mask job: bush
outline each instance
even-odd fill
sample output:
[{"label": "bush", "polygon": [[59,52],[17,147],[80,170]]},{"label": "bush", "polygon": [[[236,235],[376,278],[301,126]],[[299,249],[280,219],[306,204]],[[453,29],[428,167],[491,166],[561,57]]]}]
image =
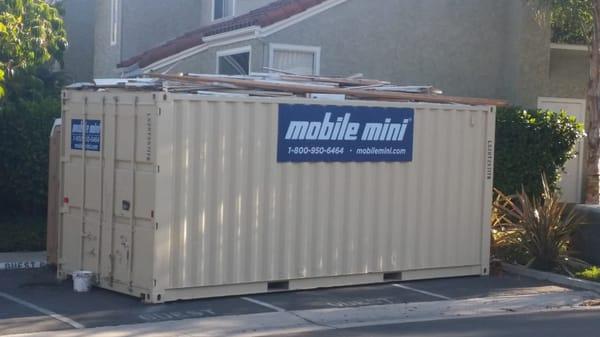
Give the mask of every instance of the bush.
[{"label": "bush", "polygon": [[589,266],[585,262],[575,259],[570,255],[569,248],[571,237],[583,219],[572,207],[569,211],[566,204],[560,202],[560,196],[556,191],[551,189],[545,177],[542,175],[542,192],[541,197],[530,197],[523,191],[513,196],[507,196],[500,191],[496,191],[498,196],[494,204],[495,220],[493,226],[493,246],[495,252],[506,253],[516,256],[517,262],[524,257],[527,266],[543,270],[564,272],[573,276],[571,270]]},{"label": "bush", "polygon": [[576,274],[577,277],[588,280],[593,281],[600,282],[600,267],[593,266],[583,271]]},{"label": "bush", "polygon": [[543,173],[547,178],[551,189],[556,188],[561,172],[564,168],[565,163],[576,156],[575,145],[584,135],[584,126],[573,117],[562,111],[557,113],[545,110],[526,110],[516,107],[500,108],[497,110],[494,184],[497,189],[507,194],[513,194],[519,192],[524,188],[525,193],[531,195],[540,195],[543,189],[540,177]]},{"label": "bush", "polygon": [[59,74],[53,73],[45,68],[39,68],[34,73],[26,72],[17,74],[6,85],[6,95],[0,103],[0,181],[0,211],[4,214],[23,214],[46,215],[47,193],[48,157],[49,135],[54,119],[60,117],[60,88],[62,84]]},{"label": "bush", "polygon": [[46,235],[46,223],[45,216],[37,215],[33,215],[6,216],[0,215],[0,252],[36,251],[41,251],[45,249],[46,243],[45,239]]}]

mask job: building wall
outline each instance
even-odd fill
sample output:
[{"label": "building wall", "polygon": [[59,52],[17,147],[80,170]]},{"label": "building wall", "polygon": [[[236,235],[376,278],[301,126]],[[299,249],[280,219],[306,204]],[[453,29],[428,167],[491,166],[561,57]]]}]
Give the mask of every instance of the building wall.
[{"label": "building wall", "polygon": [[[369,77],[385,79],[402,84],[430,84],[443,89],[446,94],[507,99],[518,104],[535,104],[534,93],[548,61],[544,55],[549,49],[549,28],[547,24],[533,21],[534,10],[519,1],[473,0],[388,0],[395,5],[378,6],[359,0],[351,0],[346,3],[269,37],[265,41],[275,43],[283,41],[294,44],[322,46],[321,57],[321,70],[323,75],[362,73]],[[356,13],[365,13],[360,22],[356,21]],[[350,39],[347,31],[353,31]]]},{"label": "building wall", "polygon": [[126,59],[139,54],[157,45],[177,37],[202,26],[202,22],[198,19],[202,14],[201,1],[195,0],[179,0],[159,1],[137,0],[124,0],[123,13],[123,18],[122,37],[124,42],[121,51],[121,58]]},{"label": "building wall", "polygon": [[[253,71],[262,71],[262,67],[268,65],[269,43],[283,43],[321,47],[321,75],[342,75],[360,72],[371,78],[385,79],[400,84],[430,84],[443,89],[446,94],[507,99],[510,103],[527,107],[535,107],[539,96],[583,98],[588,63],[576,54],[566,54],[550,50],[550,29],[548,23],[531,4],[523,1],[469,0],[386,0],[387,6],[374,6],[373,2],[350,0],[345,3],[265,38],[259,43],[253,42]],[[216,52],[230,47],[218,47],[180,62],[173,71],[199,71],[215,73]]]},{"label": "building wall", "polygon": [[[94,46],[94,78],[101,78],[120,77],[120,72],[116,69],[116,65],[121,61],[122,29],[122,20],[118,17],[119,25],[119,32],[116,45],[111,45],[110,37],[111,13],[111,0],[95,0],[95,14],[96,12],[95,23]],[[122,9],[123,1],[129,0],[123,0],[119,2]],[[119,14],[122,14],[122,10],[119,9]]]},{"label": "building wall", "polygon": [[589,55],[587,51],[561,50],[552,49],[550,55],[550,77],[548,85],[543,96],[551,97],[572,98],[585,98],[589,76]]},{"label": "building wall", "polygon": [[[246,13],[252,10],[266,5],[274,1],[275,0],[235,0],[237,1],[235,5],[235,14],[238,15],[245,13]],[[213,0],[208,0],[211,1]]]},{"label": "building wall", "polygon": [[[141,53],[153,47],[193,30],[212,23],[212,12],[213,0],[121,0],[121,5],[119,21],[119,40],[116,46],[110,46],[110,0],[95,0],[96,6],[94,47],[95,51],[93,77],[118,77],[122,74],[115,66],[121,61]],[[237,0],[236,7],[236,16],[269,3],[275,0]]]},{"label": "building wall", "polygon": [[174,73],[189,72],[215,74],[217,71],[217,52],[249,46],[251,46],[250,72],[264,72],[264,55],[265,45],[262,41],[256,40],[251,40],[249,41],[241,42],[210,49],[206,51],[183,60],[174,65],[172,65],[159,69],[153,69],[160,72],[169,69],[169,72]]},{"label": "building wall", "polygon": [[[276,0],[235,0],[234,11],[235,16],[241,15],[250,11],[268,4]],[[215,21],[212,20],[213,16],[213,0],[196,0],[196,2],[200,2],[201,10],[201,14],[199,17],[200,22],[202,26],[210,24]]]},{"label": "building wall", "polygon": [[94,0],[63,0],[62,5],[65,11],[64,16],[64,22],[68,40],[69,46],[64,55],[64,70],[70,80],[74,82],[91,81],[93,77],[94,59],[94,28],[95,7]]}]

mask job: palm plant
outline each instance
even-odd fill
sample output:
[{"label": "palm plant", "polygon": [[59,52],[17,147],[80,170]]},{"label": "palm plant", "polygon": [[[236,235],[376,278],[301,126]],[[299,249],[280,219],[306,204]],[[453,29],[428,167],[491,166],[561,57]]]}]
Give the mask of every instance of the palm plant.
[{"label": "palm plant", "polygon": [[513,196],[508,196],[497,190],[497,197],[494,203],[495,218],[493,225],[494,236],[493,247],[497,250],[503,247],[510,247],[514,250],[522,252],[526,255],[526,266],[543,270],[559,270],[572,275],[571,269],[585,267],[586,263],[570,256],[569,247],[571,237],[582,219],[573,209],[568,210],[566,204],[560,202],[560,195],[558,191],[551,189],[544,174],[542,178],[543,192],[540,197],[530,197],[523,191]]}]

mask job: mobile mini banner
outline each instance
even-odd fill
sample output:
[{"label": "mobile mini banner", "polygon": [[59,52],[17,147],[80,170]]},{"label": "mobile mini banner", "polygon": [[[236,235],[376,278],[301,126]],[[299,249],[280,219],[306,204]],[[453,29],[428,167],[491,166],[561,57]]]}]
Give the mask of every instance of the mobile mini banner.
[{"label": "mobile mini banner", "polygon": [[278,145],[277,162],[405,162],[412,161],[413,153],[414,109],[410,108],[365,107],[347,106],[302,105],[297,104],[280,104],[278,114]]},{"label": "mobile mini banner", "polygon": [[[84,133],[85,133],[85,150],[88,151],[100,151],[101,141],[101,120],[86,120],[84,124],[84,122],[80,119],[73,119],[71,122],[71,149],[76,150],[82,150]],[[85,124],[85,132],[83,126]]]}]

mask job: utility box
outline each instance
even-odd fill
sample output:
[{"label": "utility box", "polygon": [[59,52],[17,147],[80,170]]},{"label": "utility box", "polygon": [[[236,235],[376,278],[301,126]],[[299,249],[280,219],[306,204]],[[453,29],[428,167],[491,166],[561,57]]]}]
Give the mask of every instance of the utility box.
[{"label": "utility box", "polygon": [[58,277],[64,278],[76,270],[93,271],[97,286],[135,296],[152,303],[187,299],[379,282],[488,274],[495,118],[495,108],[491,106],[261,97],[213,96],[140,90],[110,89],[102,90],[65,90],[63,99]]}]

